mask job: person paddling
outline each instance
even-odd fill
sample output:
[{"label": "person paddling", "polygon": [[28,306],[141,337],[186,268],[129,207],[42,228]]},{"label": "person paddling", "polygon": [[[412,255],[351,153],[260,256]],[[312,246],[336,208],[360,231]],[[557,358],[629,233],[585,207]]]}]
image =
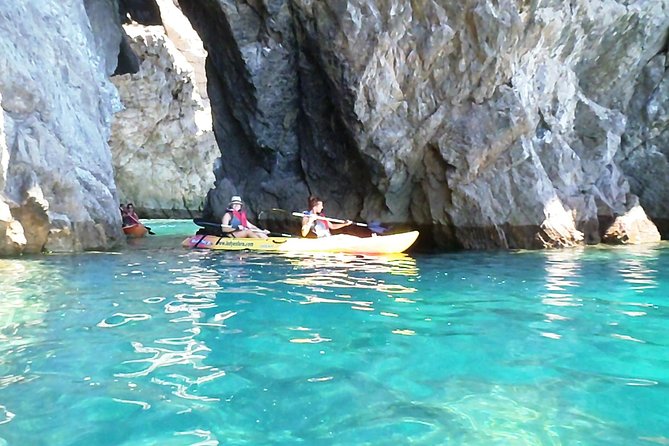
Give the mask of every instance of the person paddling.
[{"label": "person paddling", "polygon": [[243,203],[240,196],[232,196],[227,210],[222,219],[222,229],[224,233],[226,233],[235,238],[266,238],[269,231],[261,230],[249,221],[248,220],[245,210],[243,210]]},{"label": "person paddling", "polygon": [[147,230],[150,235],[155,235],[151,228],[141,223],[137,214],[134,209],[134,205],[132,203],[128,203],[125,208],[126,212],[124,217],[123,215],[123,225],[125,226],[136,225],[140,225],[144,226]]},{"label": "person paddling", "polygon": [[134,205],[132,203],[128,203],[126,207],[126,214],[128,217],[132,222],[132,224],[141,224],[138,216],[134,209]]},{"label": "person paddling", "polygon": [[126,207],[124,204],[120,204],[119,209],[121,214],[122,220],[122,226],[124,227],[133,225],[135,223],[129,215],[128,215]]},{"label": "person paddling", "polygon": [[342,223],[336,223],[329,221],[324,218],[323,209],[324,205],[322,200],[316,196],[310,196],[308,200],[309,210],[305,211],[305,215],[302,220],[301,233],[303,237],[326,237],[331,235],[330,230],[339,229],[343,227],[351,225],[353,221],[347,220]]}]

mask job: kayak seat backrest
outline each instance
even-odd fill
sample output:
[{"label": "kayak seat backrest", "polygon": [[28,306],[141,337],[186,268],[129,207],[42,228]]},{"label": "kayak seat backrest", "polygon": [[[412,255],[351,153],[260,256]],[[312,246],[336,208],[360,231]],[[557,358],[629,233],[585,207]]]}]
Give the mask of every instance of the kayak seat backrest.
[{"label": "kayak seat backrest", "polygon": [[215,222],[199,218],[192,220],[196,225],[201,226],[198,230],[196,234],[200,235],[225,236],[229,236],[229,234],[223,232],[220,226],[220,222]]}]

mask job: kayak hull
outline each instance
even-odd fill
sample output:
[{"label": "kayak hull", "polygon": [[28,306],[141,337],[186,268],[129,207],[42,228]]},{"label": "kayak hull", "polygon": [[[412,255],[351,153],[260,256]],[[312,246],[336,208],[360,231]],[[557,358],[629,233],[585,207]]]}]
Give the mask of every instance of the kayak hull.
[{"label": "kayak hull", "polygon": [[144,225],[140,224],[133,224],[135,225],[124,226],[123,229],[124,234],[130,238],[137,238],[144,237],[148,233],[148,229]]},{"label": "kayak hull", "polygon": [[329,252],[359,254],[379,254],[400,253],[406,251],[416,240],[419,234],[418,230],[397,234],[366,237],[358,237],[344,234],[321,238],[304,238],[270,237],[266,239],[240,238],[194,235],[181,242],[184,247],[236,251],[242,250],[274,252]]}]

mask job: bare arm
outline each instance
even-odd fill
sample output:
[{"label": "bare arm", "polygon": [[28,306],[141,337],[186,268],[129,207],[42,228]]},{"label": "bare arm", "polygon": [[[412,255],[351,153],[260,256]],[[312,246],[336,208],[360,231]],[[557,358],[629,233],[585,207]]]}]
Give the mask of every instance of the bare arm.
[{"label": "bare arm", "polygon": [[237,229],[235,228],[231,228],[230,225],[231,217],[230,213],[227,213],[223,216],[222,221],[222,228],[223,232],[227,232],[229,233],[233,232]]},{"label": "bare arm", "polygon": [[314,220],[314,215],[306,217],[308,216],[303,217],[302,221],[301,234],[304,237],[306,237],[310,231]]},{"label": "bare arm", "polygon": [[249,221],[247,221],[247,227],[255,231],[260,232],[268,233],[270,232],[266,230],[262,230],[258,227]]},{"label": "bare arm", "polygon": [[347,222],[341,223],[336,223],[330,222],[329,224],[331,229],[340,229],[340,228],[348,226],[352,224],[352,221],[348,220],[345,221]]}]

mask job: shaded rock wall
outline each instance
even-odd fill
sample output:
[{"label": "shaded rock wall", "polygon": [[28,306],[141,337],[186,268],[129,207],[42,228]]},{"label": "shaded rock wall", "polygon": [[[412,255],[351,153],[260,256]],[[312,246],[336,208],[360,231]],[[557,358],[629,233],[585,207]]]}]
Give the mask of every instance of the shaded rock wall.
[{"label": "shaded rock wall", "polygon": [[247,1],[181,0],[180,5],[200,33],[209,52],[208,78],[216,134],[223,156],[215,190],[208,196],[211,209],[218,214],[232,191],[242,193],[256,210],[272,207],[303,208],[306,195],[316,193],[324,197],[329,213],[421,227],[441,246],[457,244],[469,248],[568,246],[585,242],[595,244],[619,215],[645,219],[645,214],[633,211],[637,195],[652,220],[666,219],[667,187],[662,177],[667,165],[663,142],[665,92],[663,87],[669,1],[650,2],[584,1],[548,1],[542,2],[473,0],[462,2],[392,0],[323,2],[301,0]]},{"label": "shaded rock wall", "polygon": [[666,46],[642,69],[628,107],[627,125],[622,138],[621,150],[615,155],[630,184],[631,191],[639,196],[640,203],[663,234],[663,238],[669,238],[669,76],[667,72],[667,62]]},{"label": "shaded rock wall", "polygon": [[[106,44],[109,40],[120,41],[120,29],[115,2],[102,0],[82,2],[56,2],[28,1],[0,3],[0,255],[47,250],[60,251],[108,248],[123,240],[108,143],[112,111],[119,105],[116,91],[106,77],[113,69],[114,51]],[[103,39],[96,39],[95,31],[112,34]]]}]

